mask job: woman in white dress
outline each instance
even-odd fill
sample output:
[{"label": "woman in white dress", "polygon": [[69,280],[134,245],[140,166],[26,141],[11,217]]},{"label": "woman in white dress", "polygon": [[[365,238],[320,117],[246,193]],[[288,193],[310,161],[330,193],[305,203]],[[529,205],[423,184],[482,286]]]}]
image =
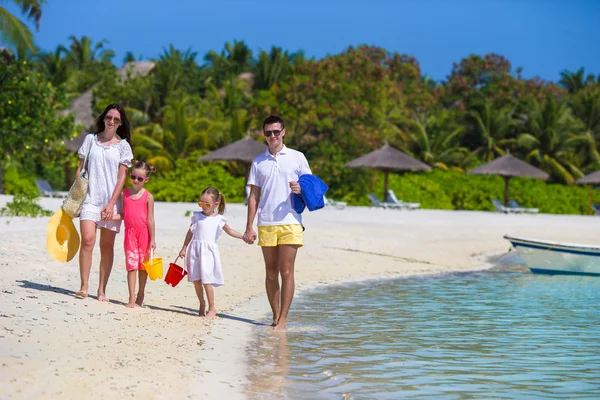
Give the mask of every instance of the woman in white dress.
[{"label": "woman in white dress", "polygon": [[[227,225],[227,220],[223,215],[226,205],[224,195],[213,187],[207,187],[202,193],[198,205],[202,208],[202,212],[194,212],[192,216],[192,222],[178,257],[186,257],[186,269],[188,273],[188,280],[194,283],[196,293],[200,302],[199,315],[211,319],[216,316],[216,308],[214,302],[214,292],[213,288],[224,284],[220,255],[217,243],[223,231],[235,238],[242,239],[243,234],[233,229]],[[209,307],[207,312],[203,292],[205,291]]]},{"label": "woman in white dress", "polygon": [[98,295],[98,300],[105,302],[109,301],[106,295],[106,287],[113,265],[115,236],[120,231],[121,221],[111,221],[113,215],[120,213],[121,204],[119,200],[133,156],[130,144],[130,125],[123,107],[118,104],[110,104],[97,119],[94,133],[88,134],[78,152],[81,161],[77,173],[77,177],[83,166],[86,154],[88,154],[87,168],[89,177],[88,190],[81,212],[80,219],[81,244],[79,254],[79,261],[81,284],[75,297],[82,298],[88,297],[88,284],[92,261],[92,253],[96,239],[96,231],[100,228],[100,263]]}]

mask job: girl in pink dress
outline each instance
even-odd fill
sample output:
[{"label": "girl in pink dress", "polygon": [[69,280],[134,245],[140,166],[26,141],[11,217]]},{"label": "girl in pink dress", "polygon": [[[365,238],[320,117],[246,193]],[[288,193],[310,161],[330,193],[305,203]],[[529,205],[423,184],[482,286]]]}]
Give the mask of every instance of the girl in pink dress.
[{"label": "girl in pink dress", "polygon": [[[133,168],[130,175],[132,187],[123,191],[123,210],[121,216],[114,216],[124,220],[125,229],[124,242],[126,268],[128,272],[127,276],[129,293],[129,300],[126,307],[133,308],[142,306],[144,299],[144,291],[148,276],[142,263],[149,259],[149,249],[156,249],[155,238],[154,199],[151,193],[143,187],[148,180],[151,173],[155,172],[155,168],[143,161],[133,161]],[[135,291],[136,281],[136,275],[139,275],[139,290],[136,297]]]}]

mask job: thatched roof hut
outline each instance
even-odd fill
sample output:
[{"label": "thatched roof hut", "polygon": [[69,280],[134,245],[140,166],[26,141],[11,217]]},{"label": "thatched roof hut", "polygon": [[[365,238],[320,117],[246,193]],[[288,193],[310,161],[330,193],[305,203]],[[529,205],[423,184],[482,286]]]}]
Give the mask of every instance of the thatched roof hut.
[{"label": "thatched roof hut", "polygon": [[[69,109],[64,111],[64,114],[75,113],[75,123],[83,126],[84,130],[77,138],[65,142],[66,146],[72,151],[77,151],[83,142],[85,135],[89,132],[95,121],[92,108],[92,88],[81,94],[72,101]],[[123,81],[130,77],[144,76],[148,74],[155,68],[156,64],[152,61],[135,61],[127,63],[116,71]]]}]

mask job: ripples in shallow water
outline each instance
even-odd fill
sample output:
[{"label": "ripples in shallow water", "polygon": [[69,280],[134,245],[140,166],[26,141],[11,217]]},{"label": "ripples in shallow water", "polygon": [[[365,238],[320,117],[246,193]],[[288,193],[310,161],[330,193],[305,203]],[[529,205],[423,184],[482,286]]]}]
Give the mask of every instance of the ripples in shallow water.
[{"label": "ripples in shallow water", "polygon": [[277,333],[258,327],[249,351],[251,382],[248,388],[249,398],[330,399],[350,398],[357,399],[437,398],[444,399],[485,397],[502,398],[599,398],[600,392],[600,279],[580,277],[552,277],[527,273],[495,271],[364,283],[313,290],[296,299],[290,315],[291,326],[287,333]]}]

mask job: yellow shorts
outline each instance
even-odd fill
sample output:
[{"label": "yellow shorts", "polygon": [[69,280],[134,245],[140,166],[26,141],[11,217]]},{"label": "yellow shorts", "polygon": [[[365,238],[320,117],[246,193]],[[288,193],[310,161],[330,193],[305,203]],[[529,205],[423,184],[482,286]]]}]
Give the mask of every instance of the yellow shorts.
[{"label": "yellow shorts", "polygon": [[303,247],[303,239],[302,235],[303,231],[302,225],[298,224],[288,224],[286,225],[262,226],[258,226],[258,245],[265,247],[273,247],[279,245],[298,245],[298,247]]}]

